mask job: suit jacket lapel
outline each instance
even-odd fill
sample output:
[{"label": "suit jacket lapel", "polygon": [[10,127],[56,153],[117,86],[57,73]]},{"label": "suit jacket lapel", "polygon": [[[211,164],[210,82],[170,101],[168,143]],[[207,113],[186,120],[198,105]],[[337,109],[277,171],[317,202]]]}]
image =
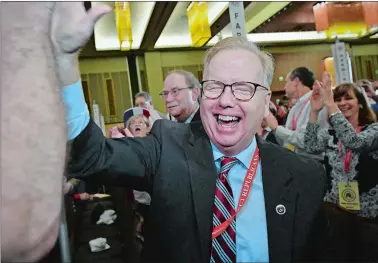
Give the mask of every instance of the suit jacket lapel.
[{"label": "suit jacket lapel", "polygon": [[184,148],[188,165],[195,213],[199,234],[201,248],[204,261],[208,262],[210,254],[213,210],[213,206],[215,193],[216,179],[217,174],[210,142],[203,128],[202,123],[191,123],[192,133],[188,140],[188,144]]},{"label": "suit jacket lapel", "polygon": [[202,121],[201,120],[200,113],[200,109],[199,107],[197,111],[193,117],[193,120],[192,118],[191,123],[198,122]]},{"label": "suit jacket lapel", "polygon": [[291,186],[293,179],[286,169],[284,162],[280,159],[281,155],[275,154],[277,149],[258,137],[257,140],[261,155],[262,175],[265,201],[267,225],[270,262],[291,262],[291,257],[293,233],[295,214],[296,193]]}]

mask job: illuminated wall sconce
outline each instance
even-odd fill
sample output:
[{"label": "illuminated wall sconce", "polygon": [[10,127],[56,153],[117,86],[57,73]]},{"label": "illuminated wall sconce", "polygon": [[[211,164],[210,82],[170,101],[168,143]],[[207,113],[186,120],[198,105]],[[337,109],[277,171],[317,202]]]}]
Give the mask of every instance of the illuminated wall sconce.
[{"label": "illuminated wall sconce", "polygon": [[324,59],[324,63],[325,71],[332,75],[331,76],[333,81],[331,82],[333,83],[332,88],[335,88],[336,78],[335,72],[334,59],[333,57],[328,57]]},{"label": "illuminated wall sconce", "polygon": [[190,33],[192,41],[192,47],[202,47],[211,37],[211,31],[210,26],[208,20],[208,6],[206,2],[192,2],[189,6],[187,10],[188,21]]},{"label": "illuminated wall sconce", "polygon": [[131,13],[130,12],[130,2],[115,2],[115,15],[116,25],[118,36],[121,51],[126,51],[131,49],[133,40],[132,33]]},{"label": "illuminated wall sconce", "polygon": [[313,7],[316,29],[319,32],[324,31],[329,39],[337,37],[349,36],[359,37],[365,35],[371,30],[376,30],[378,27],[378,2],[322,2]]}]

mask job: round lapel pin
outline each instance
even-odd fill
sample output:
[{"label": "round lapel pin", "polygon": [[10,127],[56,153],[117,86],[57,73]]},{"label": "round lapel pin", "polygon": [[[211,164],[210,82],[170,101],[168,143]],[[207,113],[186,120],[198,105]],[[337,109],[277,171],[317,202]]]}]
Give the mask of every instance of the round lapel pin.
[{"label": "round lapel pin", "polygon": [[276,210],[277,214],[282,215],[286,213],[286,207],[284,205],[280,204],[276,206]]}]

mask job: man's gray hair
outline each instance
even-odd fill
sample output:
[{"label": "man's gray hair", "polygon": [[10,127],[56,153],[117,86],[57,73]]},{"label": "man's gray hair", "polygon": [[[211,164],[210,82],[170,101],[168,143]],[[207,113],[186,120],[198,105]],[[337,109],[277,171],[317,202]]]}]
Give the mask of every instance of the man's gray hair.
[{"label": "man's gray hair", "polygon": [[272,56],[268,53],[260,50],[260,48],[254,43],[242,37],[230,37],[223,39],[218,42],[212,47],[207,51],[204,60],[205,73],[206,75],[206,70],[212,58],[217,54],[222,51],[227,50],[236,50],[243,49],[251,52],[257,56],[260,60],[263,68],[264,80],[264,85],[268,88],[270,88],[272,82],[274,71],[274,60]]},{"label": "man's gray hair", "polygon": [[193,73],[183,70],[172,70],[174,71],[170,71],[166,76],[166,78],[171,75],[173,74],[177,74],[181,75],[185,77],[186,83],[190,88],[201,88],[201,85],[199,81],[193,74]]},{"label": "man's gray hair", "polygon": [[138,97],[144,97],[146,100],[146,102],[152,102],[152,96],[147,92],[142,91],[142,92],[137,93],[134,98],[136,99]]}]

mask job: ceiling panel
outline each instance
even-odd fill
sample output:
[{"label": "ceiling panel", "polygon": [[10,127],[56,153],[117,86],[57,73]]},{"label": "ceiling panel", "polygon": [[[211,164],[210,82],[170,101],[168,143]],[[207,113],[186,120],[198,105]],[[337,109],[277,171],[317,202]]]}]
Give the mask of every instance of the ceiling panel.
[{"label": "ceiling panel", "polygon": [[[249,39],[258,43],[273,44],[319,41],[326,40],[324,32],[316,32],[314,28],[314,18],[312,12],[312,5],[317,2],[278,2],[244,1],[246,25]],[[187,9],[191,2],[153,2],[130,2],[133,37],[132,49],[136,52],[142,52],[170,48],[177,50],[191,48],[191,40],[187,15]],[[233,35],[229,21],[228,2],[213,1],[215,2],[207,2],[209,11],[208,16],[213,38],[205,46],[211,46],[221,39]],[[94,36],[96,51],[119,51],[119,44],[115,24],[115,16],[113,12],[103,18],[96,24]],[[360,38],[374,41],[377,37],[376,27]],[[114,2],[91,2],[92,6],[101,3],[114,7]],[[353,35],[343,35],[339,39],[358,39]]]},{"label": "ceiling panel", "polygon": [[[191,47],[191,40],[188,22],[187,13],[186,15],[187,9],[191,2],[178,2],[162,33],[155,44],[155,48],[161,48],[184,47]],[[208,18],[210,26],[217,20],[228,7],[228,2],[207,2],[208,6]]]},{"label": "ceiling panel", "polygon": [[[114,11],[104,17],[98,21],[95,27],[94,33],[96,50],[103,51],[115,50],[119,50],[119,42],[116,28],[115,23],[115,16]],[[139,49],[141,43],[147,26],[154,7],[156,2],[129,2],[130,4],[131,17],[133,38],[132,49]],[[106,4],[114,8],[114,2],[92,2],[92,6],[100,4]]]},{"label": "ceiling panel", "polygon": [[278,13],[262,24],[258,27],[254,29],[252,33],[278,32],[303,31],[312,31],[316,30],[315,25],[315,19],[313,10],[313,6],[319,2],[312,1],[307,2],[293,2]]}]

